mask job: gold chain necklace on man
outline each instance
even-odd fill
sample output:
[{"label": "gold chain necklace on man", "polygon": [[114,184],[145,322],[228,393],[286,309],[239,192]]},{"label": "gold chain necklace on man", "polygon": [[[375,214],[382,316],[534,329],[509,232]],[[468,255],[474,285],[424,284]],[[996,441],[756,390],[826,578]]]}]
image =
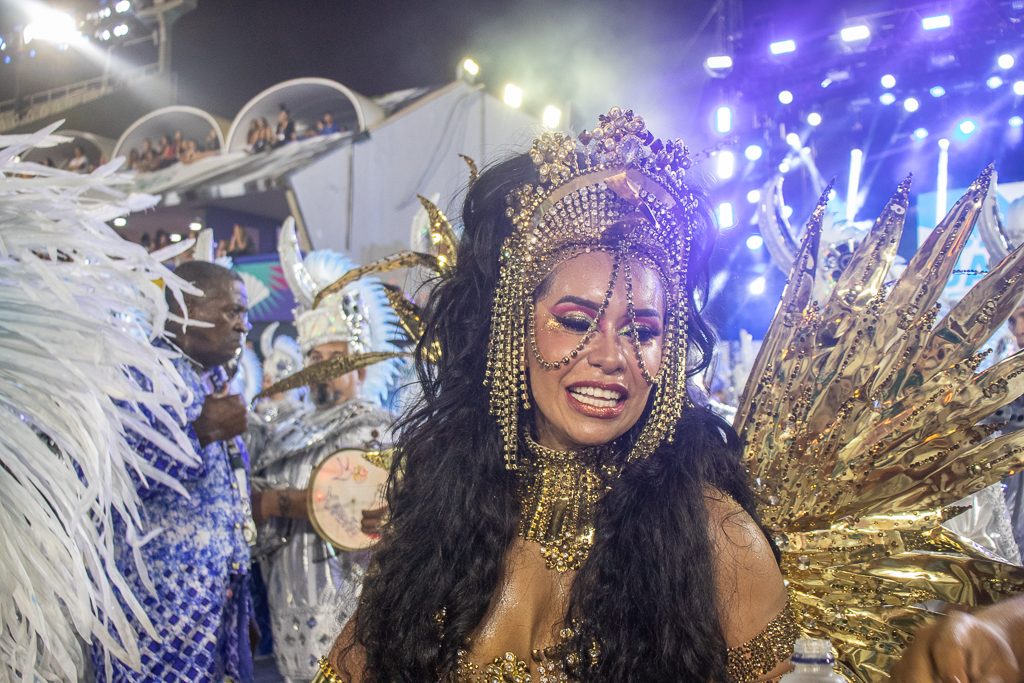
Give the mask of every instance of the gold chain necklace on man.
[{"label": "gold chain necklace on man", "polygon": [[525,539],[539,543],[547,568],[562,572],[579,569],[586,560],[594,541],[596,507],[602,496],[610,487],[620,470],[610,463],[609,449],[601,446],[574,451],[560,451],[542,446],[526,435],[525,439],[528,451],[533,455],[532,467],[525,468],[519,493],[522,509],[520,535]]}]

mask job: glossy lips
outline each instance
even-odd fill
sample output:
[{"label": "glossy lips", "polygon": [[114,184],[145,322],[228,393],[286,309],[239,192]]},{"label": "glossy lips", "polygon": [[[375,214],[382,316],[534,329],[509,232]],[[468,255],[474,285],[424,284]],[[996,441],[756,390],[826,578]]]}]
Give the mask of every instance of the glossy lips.
[{"label": "glossy lips", "polygon": [[572,408],[586,416],[606,419],[616,417],[624,410],[628,392],[622,385],[596,382],[576,382],[567,388],[566,393],[568,403]]}]

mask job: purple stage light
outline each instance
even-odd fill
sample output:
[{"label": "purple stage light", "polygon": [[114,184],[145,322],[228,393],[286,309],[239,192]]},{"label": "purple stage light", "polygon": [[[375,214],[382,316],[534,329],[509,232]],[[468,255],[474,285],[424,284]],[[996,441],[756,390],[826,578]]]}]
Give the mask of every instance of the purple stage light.
[{"label": "purple stage light", "polygon": [[746,238],[745,245],[746,243],[747,248],[753,251],[759,250],[763,247],[764,241],[761,235],[757,234],[752,234]]},{"label": "purple stage light", "polygon": [[1002,86],[1004,82],[1002,78],[998,75],[994,75],[989,77],[986,81],[986,85],[991,89],[997,89]]},{"label": "purple stage light", "polygon": [[795,40],[789,39],[772,42],[769,46],[770,53],[774,55],[781,55],[795,52],[797,47]]},{"label": "purple stage light", "polygon": [[753,189],[747,192],[746,197],[747,201],[752,204],[756,204],[760,201],[761,197],[761,193],[759,189]]},{"label": "purple stage light", "polygon": [[725,105],[722,105],[715,109],[715,128],[718,133],[728,133],[732,128],[732,111],[730,107]]},{"label": "purple stage light", "polygon": [[938,15],[922,18],[922,30],[929,31],[950,28],[952,23],[950,15],[946,14]]},{"label": "purple stage light", "polygon": [[752,161],[757,161],[763,156],[763,149],[759,145],[751,144],[744,149],[744,155],[747,160]]},{"label": "purple stage light", "polygon": [[912,137],[917,140],[924,140],[928,135],[928,130],[922,127],[913,130]]},{"label": "purple stage light", "polygon": [[718,206],[716,211],[719,227],[727,229],[735,226],[735,219],[733,207],[730,202],[723,202]]},{"label": "purple stage light", "polygon": [[733,60],[731,56],[727,55],[716,55],[714,56],[710,56],[706,59],[705,64],[706,67],[711,70],[725,70],[733,68]]},{"label": "purple stage light", "polygon": [[778,93],[778,98],[779,102],[785,105],[792,104],[794,97],[792,92],[788,90],[783,90]]},{"label": "purple stage light", "polygon": [[766,280],[763,276],[759,276],[750,281],[748,285],[748,292],[754,296],[760,296],[764,294],[766,289]]},{"label": "purple stage light", "polygon": [[822,115],[817,112],[812,112],[807,115],[807,123],[813,127],[819,126],[822,122]]},{"label": "purple stage light", "polygon": [[1020,96],[1024,96],[1024,80],[1018,80],[1013,83],[1012,87],[1014,94]]},{"label": "purple stage light", "polygon": [[939,98],[945,95],[946,91],[944,87],[940,85],[935,85],[937,86],[932,86],[929,90],[930,95],[935,98]]},{"label": "purple stage light", "polygon": [[879,96],[879,102],[884,105],[888,106],[894,103],[896,99],[895,95],[890,92],[886,92]]},{"label": "purple stage light", "polygon": [[920,105],[919,101],[913,97],[909,97],[904,100],[903,105],[904,109],[909,113],[915,112],[919,109]]},{"label": "purple stage light", "polygon": [[1000,68],[1004,70],[1008,70],[1012,68],[1015,64],[1015,58],[1012,54],[1004,53],[999,55],[997,59],[997,64]]},{"label": "purple stage light", "polygon": [[870,27],[864,24],[859,24],[846,27],[840,30],[841,41],[849,43],[868,39],[871,35]]},{"label": "purple stage light", "polygon": [[1016,128],[1021,127],[1024,123],[1024,119],[1019,115],[1014,115],[1009,119],[1008,124],[1012,127]]},{"label": "purple stage light", "polygon": [[965,136],[969,136],[974,133],[977,129],[977,124],[973,120],[969,119],[964,119],[958,124],[957,128],[961,134]]},{"label": "purple stage light", "polygon": [[895,87],[896,83],[896,79],[894,75],[890,74],[886,74],[881,77],[880,82],[883,88],[890,89]]}]

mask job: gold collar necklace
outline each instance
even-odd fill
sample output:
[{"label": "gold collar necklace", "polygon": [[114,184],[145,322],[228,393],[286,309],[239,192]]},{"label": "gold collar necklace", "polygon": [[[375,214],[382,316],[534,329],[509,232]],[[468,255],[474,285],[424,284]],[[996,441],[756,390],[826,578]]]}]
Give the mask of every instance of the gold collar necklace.
[{"label": "gold collar necklace", "polygon": [[587,559],[594,540],[596,507],[604,493],[608,491],[622,468],[611,464],[610,449],[602,446],[572,451],[560,451],[540,445],[526,433],[525,438],[527,449],[533,456],[531,466],[524,468],[519,494],[522,511],[519,534],[525,539],[539,543],[547,568],[562,572],[579,569]]}]

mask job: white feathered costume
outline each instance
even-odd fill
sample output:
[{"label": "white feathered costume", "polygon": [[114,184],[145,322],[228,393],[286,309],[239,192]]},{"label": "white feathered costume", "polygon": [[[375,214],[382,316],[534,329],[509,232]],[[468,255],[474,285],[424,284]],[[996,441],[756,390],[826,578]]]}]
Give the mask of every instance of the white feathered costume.
[{"label": "white feathered costume", "polygon": [[[138,501],[131,471],[180,489],[180,485],[148,466],[124,441],[127,427],[163,445],[171,456],[188,463],[193,460],[186,436],[173,421],[165,425],[169,439],[112,400],[148,407],[156,415],[161,405],[181,417],[183,384],[170,361],[170,352],[154,347],[150,340],[162,334],[168,311],[159,281],[177,293],[199,294],[158,262],[174,253],[149,254],[140,246],[126,241],[104,222],[155,203],[154,197],[130,194],[130,176],[116,173],[120,159],[86,176],[17,160],[32,148],[45,144],[59,123],[31,136],[0,136],[0,577],[0,681],[77,681],[83,668],[82,642],[96,640],[114,657],[137,669],[141,656],[125,610],[150,633],[153,627],[115,565],[111,520],[116,512],[126,523],[129,544],[144,544],[144,531],[138,528]],[[129,376],[130,367],[152,380],[152,391],[142,392]],[[187,242],[170,247],[176,253],[189,247]]]}]

